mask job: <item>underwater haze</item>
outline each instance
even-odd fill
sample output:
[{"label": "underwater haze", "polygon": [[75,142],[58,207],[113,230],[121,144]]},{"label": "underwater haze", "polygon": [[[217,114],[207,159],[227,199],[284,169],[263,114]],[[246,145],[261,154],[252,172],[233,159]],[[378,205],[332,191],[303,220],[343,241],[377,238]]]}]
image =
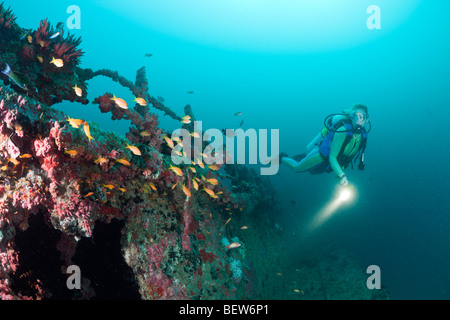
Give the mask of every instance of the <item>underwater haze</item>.
[{"label": "underwater haze", "polygon": [[[137,68],[146,66],[150,95],[164,97],[164,103],[181,115],[185,106],[190,103],[197,118],[202,120],[204,128],[238,128],[242,121],[242,129],[279,129],[279,151],[292,155],[304,152],[307,145],[324,126],[324,117],[360,103],[368,106],[372,128],[368,136],[364,171],[345,169],[348,179],[356,188],[358,196],[354,202],[338,210],[318,227],[311,229],[309,223],[331,199],[338,181],[333,173],[318,175],[295,173],[282,165],[276,175],[267,177],[275,187],[281,206],[273,215],[287,245],[278,249],[294,267],[311,253],[333,247],[350,252],[364,267],[375,265],[380,266],[382,287],[387,289],[392,299],[450,299],[450,181],[449,152],[450,138],[447,128],[450,117],[450,42],[448,37],[450,5],[448,1],[376,0],[311,1],[307,0],[157,0],[37,1],[5,1],[5,7],[11,6],[22,28],[37,28],[41,19],[48,17],[53,24],[69,19],[68,6],[75,4],[81,9],[81,28],[68,31],[82,38],[81,47],[85,53],[81,60],[81,67],[116,70],[128,79],[134,79]],[[128,121],[113,121],[95,108],[68,102],[53,106],[75,118],[81,117],[100,124],[103,129],[125,134],[129,126]],[[96,78],[89,83],[88,99],[92,100],[107,91],[130,101],[134,99],[129,91],[108,79]],[[161,127],[168,130],[179,128],[179,123],[157,111]],[[379,28],[371,29],[368,21],[373,13],[366,10],[374,4],[379,9]]]}]

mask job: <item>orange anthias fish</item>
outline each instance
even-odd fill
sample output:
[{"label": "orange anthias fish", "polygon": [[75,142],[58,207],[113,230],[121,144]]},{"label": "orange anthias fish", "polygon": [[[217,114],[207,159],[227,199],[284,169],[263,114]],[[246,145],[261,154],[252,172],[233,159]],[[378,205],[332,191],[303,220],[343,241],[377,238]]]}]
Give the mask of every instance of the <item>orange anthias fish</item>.
[{"label": "orange anthias fish", "polygon": [[124,165],[129,166],[131,165],[130,162],[125,159],[117,159],[116,162],[118,162]]},{"label": "orange anthias fish", "polygon": [[77,86],[77,85],[76,83],[74,87],[72,87],[74,90],[77,96],[81,97],[82,95],[82,89]]},{"label": "orange anthias fish", "polygon": [[67,120],[72,127],[77,128],[82,124],[84,123],[84,120],[80,119],[75,119],[68,117]]},{"label": "orange anthias fish", "polygon": [[141,155],[141,152],[137,147],[129,145],[128,143],[126,147],[127,148],[133,152],[133,154],[137,155]]},{"label": "orange anthias fish", "polygon": [[71,155],[69,156],[74,156],[78,154],[78,151],[76,150],[66,150],[65,153]]},{"label": "orange anthias fish", "polygon": [[214,198],[217,197],[213,190],[212,190],[208,188],[204,188],[202,189],[212,197]]},{"label": "orange anthias fish", "polygon": [[145,99],[137,97],[134,97],[136,98],[132,101],[136,101],[135,102],[142,106],[146,106],[147,105],[147,101],[146,103]]},{"label": "orange anthias fish", "polygon": [[64,66],[64,63],[62,59],[55,59],[54,56],[50,62],[51,63],[52,63],[57,67],[59,68]]},{"label": "orange anthias fish", "polygon": [[92,139],[93,140],[95,139],[91,136],[89,126],[87,122],[85,120],[84,123],[84,131],[89,140],[89,143]]},{"label": "orange anthias fish", "polygon": [[151,183],[150,181],[149,186],[155,191],[157,191],[157,189],[152,181]]},{"label": "orange anthias fish", "polygon": [[212,170],[218,170],[219,169],[217,165],[209,165],[208,167]]},{"label": "orange anthias fish", "polygon": [[231,243],[225,248],[228,250],[240,247],[241,245],[240,243],[234,242],[232,243]]},{"label": "orange anthias fish", "polygon": [[164,138],[166,142],[169,146],[170,148],[174,148],[174,144],[173,140],[166,136],[164,136]]},{"label": "orange anthias fish", "polygon": [[194,190],[198,190],[199,187],[197,182],[195,180],[191,181],[193,182],[193,187],[196,189]]},{"label": "orange anthias fish", "polygon": [[191,196],[191,194],[187,187],[183,184],[182,187],[182,189],[186,196],[189,197]]},{"label": "orange anthias fish", "polygon": [[112,96],[114,97],[110,99],[114,101],[115,101],[116,105],[121,108],[124,109],[128,109],[128,106],[124,99],[118,98],[114,95]]},{"label": "orange anthias fish", "polygon": [[100,164],[103,164],[107,162],[108,161],[107,159],[100,156],[93,162]]},{"label": "orange anthias fish", "polygon": [[150,135],[147,131],[143,131],[139,134],[143,137],[149,137]]},{"label": "orange anthias fish", "polygon": [[214,178],[209,178],[211,179],[208,179],[205,181],[213,185],[217,185],[218,184],[218,180]]},{"label": "orange anthias fish", "polygon": [[32,158],[32,155],[30,154],[23,154],[18,158]]},{"label": "orange anthias fish", "polygon": [[179,176],[183,176],[183,173],[181,169],[177,167],[175,167],[171,165],[169,168],[169,169]]},{"label": "orange anthias fish", "polygon": [[115,188],[116,187],[112,184],[103,184],[104,187],[110,189],[111,190]]}]

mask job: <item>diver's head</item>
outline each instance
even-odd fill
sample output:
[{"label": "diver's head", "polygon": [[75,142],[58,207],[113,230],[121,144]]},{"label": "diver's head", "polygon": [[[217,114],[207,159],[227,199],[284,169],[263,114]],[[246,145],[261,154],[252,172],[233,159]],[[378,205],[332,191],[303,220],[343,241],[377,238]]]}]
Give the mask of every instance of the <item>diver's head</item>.
[{"label": "diver's head", "polygon": [[354,105],[349,115],[349,116],[353,123],[354,127],[359,128],[357,127],[361,128],[364,127],[367,122],[368,124],[368,109],[365,105],[359,104],[355,104],[357,105]]}]

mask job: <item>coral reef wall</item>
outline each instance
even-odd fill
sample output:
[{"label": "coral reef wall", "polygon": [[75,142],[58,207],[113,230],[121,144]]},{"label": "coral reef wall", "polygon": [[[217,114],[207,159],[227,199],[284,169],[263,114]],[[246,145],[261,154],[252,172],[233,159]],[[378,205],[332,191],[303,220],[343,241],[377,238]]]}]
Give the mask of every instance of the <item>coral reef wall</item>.
[{"label": "coral reef wall", "polygon": [[[237,167],[205,165],[198,158],[189,165],[174,166],[171,159],[173,142],[159,126],[158,118],[150,109],[155,108],[184,123],[184,128],[190,128],[188,119],[193,119],[191,106],[186,106],[187,116],[180,117],[148,94],[145,68],[139,69],[134,83],[109,70],[94,71],[77,67],[82,53],[79,47],[81,40],[69,35],[50,38],[56,31],[47,20],[42,20],[37,30],[26,30],[19,27],[11,10],[0,5],[0,63],[3,72],[0,79],[0,299],[93,299],[97,298],[154,299],[233,299],[261,297],[261,278],[251,258],[248,235],[256,231],[244,225],[255,214],[259,220],[266,220],[276,204],[269,183],[260,179],[256,173],[242,166]],[[87,105],[87,81],[98,75],[106,76],[130,89],[140,100],[133,106],[107,92],[94,100],[102,112],[111,112],[112,120],[129,119],[132,124],[126,138],[103,130],[97,125],[81,119],[73,119],[50,106],[61,101],[74,101]],[[67,267],[78,265],[82,276],[80,290],[70,290],[66,285]]]}]

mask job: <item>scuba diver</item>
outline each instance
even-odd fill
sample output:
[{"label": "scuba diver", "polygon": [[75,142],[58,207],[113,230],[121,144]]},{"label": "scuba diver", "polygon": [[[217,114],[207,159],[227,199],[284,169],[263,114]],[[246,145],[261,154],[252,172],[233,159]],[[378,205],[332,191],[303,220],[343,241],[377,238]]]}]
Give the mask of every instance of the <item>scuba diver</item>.
[{"label": "scuba diver", "polygon": [[[333,114],[326,117],[324,121],[325,127],[307,146],[307,152],[290,158],[286,153],[279,154],[279,161],[283,163],[296,172],[303,172],[308,171],[312,174],[316,174],[333,171],[339,179],[342,186],[348,185],[348,180],[343,170],[351,164],[353,168],[353,160],[359,157],[360,161],[358,167],[359,171],[364,169],[364,153],[367,141],[367,135],[371,128],[369,120],[368,109],[365,105],[357,104],[352,107],[354,108],[344,110],[343,113]],[[368,125],[369,129],[365,129],[366,125]]]}]

